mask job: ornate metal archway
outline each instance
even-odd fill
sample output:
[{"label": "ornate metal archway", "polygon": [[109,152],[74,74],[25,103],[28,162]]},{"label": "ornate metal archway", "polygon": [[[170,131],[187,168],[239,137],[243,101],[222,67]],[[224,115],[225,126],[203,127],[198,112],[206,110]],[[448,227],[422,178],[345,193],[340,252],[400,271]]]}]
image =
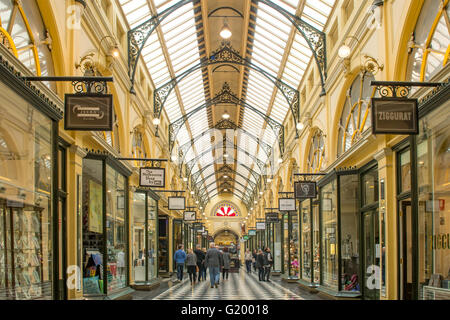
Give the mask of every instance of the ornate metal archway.
[{"label": "ornate metal archway", "polygon": [[[299,95],[298,91],[254,65],[249,61],[237,55],[229,54],[230,50],[226,55],[229,59],[217,59],[218,52],[203,61],[197,66],[171,80],[170,82],[158,89],[154,96],[154,110],[155,116],[159,118],[166,99],[173,87],[184,77],[191,72],[200,68],[213,64],[224,63],[239,64],[253,69],[263,74],[273,82],[283,94],[287,100],[294,118],[295,124],[299,116],[300,107],[299,104]],[[128,61],[129,73],[131,84],[131,92],[134,92],[134,84],[138,60],[142,52],[143,47],[150,36],[161,22],[178,9],[189,3],[196,1],[194,0],[182,0],[177,3],[152,17],[138,26],[128,31]],[[281,7],[269,0],[254,0],[263,3],[278,12],[291,22],[306,41],[310,49],[318,67],[322,86],[322,95],[325,94],[326,64],[326,35],[303,20],[299,17],[290,13]]]},{"label": "ornate metal archway", "polygon": [[[209,100],[204,104],[196,108],[190,112],[169,124],[169,151],[172,152],[177,136],[182,127],[191,116],[204,109],[219,104],[230,104],[242,106],[251,110],[263,118],[266,123],[270,126],[278,140],[281,156],[284,152],[284,126],[273,119],[264,114],[256,108],[236,96],[231,90],[229,84],[225,82],[221,90],[214,98]],[[243,129],[240,128],[230,120],[222,120],[216,124],[215,129],[232,129],[234,130],[239,129],[258,143],[263,147],[266,153],[273,148],[263,141]]]}]

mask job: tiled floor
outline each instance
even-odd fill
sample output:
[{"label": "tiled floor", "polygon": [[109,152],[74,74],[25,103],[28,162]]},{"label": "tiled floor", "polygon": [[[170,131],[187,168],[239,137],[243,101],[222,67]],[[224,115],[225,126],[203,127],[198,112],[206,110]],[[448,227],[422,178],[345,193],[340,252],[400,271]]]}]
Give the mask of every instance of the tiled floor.
[{"label": "tiled floor", "polygon": [[134,293],[133,299],[140,300],[239,300],[317,300],[321,298],[300,289],[297,283],[286,283],[281,281],[280,277],[273,276],[270,282],[262,282],[258,281],[258,276],[254,273],[249,275],[243,269],[238,273],[229,273],[229,280],[220,280],[220,284],[218,288],[210,288],[209,273],[207,277],[207,281],[200,282],[193,286],[190,283],[187,277],[180,283],[173,283],[172,279],[164,281],[158,289],[148,292],[141,291]]}]

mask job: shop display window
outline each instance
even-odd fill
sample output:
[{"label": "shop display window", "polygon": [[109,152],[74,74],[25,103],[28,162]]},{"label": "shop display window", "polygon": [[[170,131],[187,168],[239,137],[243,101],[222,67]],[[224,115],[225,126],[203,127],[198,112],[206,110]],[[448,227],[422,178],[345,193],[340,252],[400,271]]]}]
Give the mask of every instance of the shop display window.
[{"label": "shop display window", "polygon": [[101,160],[87,159],[83,159],[83,240],[83,293],[87,295],[96,294],[103,294],[103,262],[104,248],[103,225],[103,192],[102,187],[103,183],[102,168],[103,164]]},{"label": "shop display window", "polygon": [[320,235],[319,212],[319,205],[317,200],[313,204],[313,216],[312,220],[313,236],[312,235],[313,241],[312,251],[313,257],[313,282],[316,284],[320,283]]},{"label": "shop display window", "polygon": [[83,291],[84,295],[96,295],[109,294],[127,286],[128,280],[128,263],[127,255],[128,240],[126,228],[127,222],[127,178],[113,168],[109,163],[115,163],[104,155],[89,155],[83,162],[83,172],[82,185],[83,204],[82,208],[83,214]]},{"label": "shop display window", "polygon": [[321,225],[322,229],[322,242],[321,246],[322,250],[322,284],[337,290],[338,288],[338,266],[337,227],[337,189],[336,180],[334,180],[323,187],[320,192],[321,200],[321,206],[322,212],[321,217],[322,221]]},{"label": "shop display window", "polygon": [[301,258],[302,264],[302,279],[307,281],[311,281],[311,274],[312,270],[311,265],[311,202],[309,199],[303,201],[301,205],[301,244],[302,260]]},{"label": "shop display window", "polygon": [[[342,270],[341,285],[341,290],[348,291],[360,291],[360,281],[358,277],[360,264],[359,257],[359,219],[360,215],[358,209],[358,175],[345,175],[340,177],[340,210],[341,228],[340,232],[341,242],[341,266]],[[370,191],[373,192],[373,183],[371,187]]]},{"label": "shop display window", "polygon": [[449,208],[450,200],[450,130],[448,125],[450,120],[449,102],[428,115],[420,121],[420,135],[417,142],[417,169],[419,200],[418,210],[419,228],[419,299],[450,299],[450,212]]},{"label": "shop display window", "polygon": [[125,218],[125,177],[107,165],[106,168],[106,233],[108,256],[107,266],[108,286],[108,292],[112,292],[122,288],[126,287],[128,265],[126,259],[126,248],[127,244],[125,227],[126,223]]},{"label": "shop display window", "polygon": [[149,281],[155,278],[157,273],[156,266],[157,261],[156,256],[156,245],[157,241],[156,234],[157,201],[152,198],[145,192],[135,192],[133,195],[132,209],[133,223],[132,231],[133,246],[132,257],[133,261],[132,265],[134,278],[135,283]]},{"label": "shop display window", "polygon": [[[274,249],[273,253],[274,261],[274,271],[281,271],[282,257],[281,252],[281,238],[282,234],[281,231],[282,226],[281,222],[277,222],[273,224],[274,230]],[[254,237],[251,238],[254,239]]]},{"label": "shop display window", "polygon": [[133,200],[131,206],[133,221],[133,239],[132,237],[133,245],[133,263],[132,265],[134,277],[134,282],[140,282],[145,281],[145,258],[146,254],[145,249],[145,199],[146,196],[145,193],[133,193]]},{"label": "shop display window", "polygon": [[52,299],[53,257],[53,228],[51,206],[52,169],[51,135],[52,121],[34,108],[5,85],[0,82],[0,112],[1,116],[0,127],[0,300],[13,300]]},{"label": "shop display window", "polygon": [[157,229],[156,231],[157,225],[158,209],[157,204],[159,202],[147,195],[147,208],[148,212],[147,219],[147,225],[148,251],[147,255],[148,259],[148,275],[147,280],[151,280],[157,278],[157,259],[156,255],[157,245]]}]

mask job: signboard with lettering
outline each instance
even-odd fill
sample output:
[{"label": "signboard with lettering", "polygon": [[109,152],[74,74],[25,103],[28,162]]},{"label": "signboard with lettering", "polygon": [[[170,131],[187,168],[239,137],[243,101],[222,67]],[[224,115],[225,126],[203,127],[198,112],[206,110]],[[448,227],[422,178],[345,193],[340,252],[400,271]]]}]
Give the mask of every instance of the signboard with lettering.
[{"label": "signboard with lettering", "polygon": [[204,231],[202,234],[202,236],[207,236],[208,235],[207,231]]},{"label": "signboard with lettering", "polygon": [[317,193],[316,182],[310,181],[298,181],[300,182],[295,182],[294,186],[295,198],[298,199],[306,199],[311,198],[313,199],[317,197]]},{"label": "signboard with lettering", "polygon": [[246,241],[250,238],[246,235],[244,237],[243,235],[243,240]]},{"label": "signboard with lettering", "polygon": [[64,130],[77,130],[100,131],[113,131],[113,96],[109,94],[81,93],[79,94],[65,94],[65,101],[64,124]]},{"label": "signboard with lettering", "polygon": [[169,210],[185,210],[185,197],[169,197],[168,200],[168,204]]},{"label": "signboard with lettering", "polygon": [[296,211],[296,199],[286,198],[279,198],[279,211]]},{"label": "signboard with lettering", "polygon": [[256,225],[256,229],[259,230],[265,230],[266,228],[266,223],[264,222],[257,222]]},{"label": "signboard with lettering", "polygon": [[249,230],[248,233],[249,236],[255,236],[256,234],[256,230]]},{"label": "signboard with lettering", "polygon": [[266,222],[279,222],[279,220],[278,213],[276,212],[272,212],[270,213],[266,213]]},{"label": "signboard with lettering", "polygon": [[190,222],[191,221],[195,221],[196,219],[196,212],[194,211],[185,211],[184,214],[184,221]]},{"label": "signboard with lettering", "polygon": [[198,233],[203,233],[205,229],[203,228],[205,227],[202,227],[198,229],[197,230]]},{"label": "signboard with lettering", "polygon": [[372,98],[372,134],[388,134],[415,135],[419,134],[418,111],[417,99],[382,98]]},{"label": "signboard with lettering", "polygon": [[144,168],[140,168],[140,178],[139,183],[140,187],[149,187],[164,188],[165,184],[165,169],[163,168],[150,168],[146,167]]}]

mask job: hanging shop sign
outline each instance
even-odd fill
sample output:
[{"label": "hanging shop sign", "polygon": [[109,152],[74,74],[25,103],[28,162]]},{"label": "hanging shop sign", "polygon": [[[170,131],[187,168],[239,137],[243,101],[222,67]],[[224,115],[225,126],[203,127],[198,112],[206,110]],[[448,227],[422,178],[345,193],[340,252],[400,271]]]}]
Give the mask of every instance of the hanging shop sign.
[{"label": "hanging shop sign", "polygon": [[202,236],[207,236],[208,234],[207,230],[206,232],[205,230],[202,234]]},{"label": "hanging shop sign", "polygon": [[276,212],[270,212],[272,213],[267,213],[266,216],[266,221],[267,223],[274,222],[279,222],[280,220],[278,216],[278,213]]},{"label": "hanging shop sign", "polygon": [[188,222],[195,221],[196,219],[196,212],[194,211],[185,211],[184,214],[184,221]]},{"label": "hanging shop sign", "polygon": [[279,198],[279,211],[296,211],[296,199],[292,198]]},{"label": "hanging shop sign", "polygon": [[311,198],[313,199],[317,197],[317,193],[316,182],[310,181],[298,181],[300,182],[295,182],[294,186],[295,198],[298,199],[306,199]]},{"label": "hanging shop sign", "polygon": [[202,223],[194,223],[193,225],[193,229],[195,230],[199,230],[203,228],[203,227]]},{"label": "hanging shop sign", "polygon": [[65,94],[64,130],[77,130],[100,131],[113,131],[113,96],[110,94],[84,93],[79,93],[75,94]]},{"label": "hanging shop sign", "polygon": [[265,230],[266,228],[266,223],[264,222],[257,222],[256,225],[256,229],[259,230]]},{"label": "hanging shop sign", "polygon": [[243,240],[245,241],[249,240],[249,236],[245,235],[244,237],[243,235]]},{"label": "hanging shop sign", "polygon": [[202,233],[203,234],[205,229],[204,228],[204,227],[199,228],[201,229],[197,229],[198,234],[199,233]]},{"label": "hanging shop sign", "polygon": [[168,204],[169,210],[185,210],[185,197],[169,197],[168,200]]},{"label": "hanging shop sign", "polygon": [[372,98],[372,130],[373,134],[385,134],[416,135],[419,133],[418,110],[418,106],[417,99],[382,98]]},{"label": "hanging shop sign", "polygon": [[144,167],[145,168],[140,168],[140,178],[139,183],[140,187],[149,187],[164,188],[165,184],[165,170],[164,168],[160,168]]},{"label": "hanging shop sign", "polygon": [[249,236],[255,236],[256,234],[256,230],[249,230],[248,233]]}]

